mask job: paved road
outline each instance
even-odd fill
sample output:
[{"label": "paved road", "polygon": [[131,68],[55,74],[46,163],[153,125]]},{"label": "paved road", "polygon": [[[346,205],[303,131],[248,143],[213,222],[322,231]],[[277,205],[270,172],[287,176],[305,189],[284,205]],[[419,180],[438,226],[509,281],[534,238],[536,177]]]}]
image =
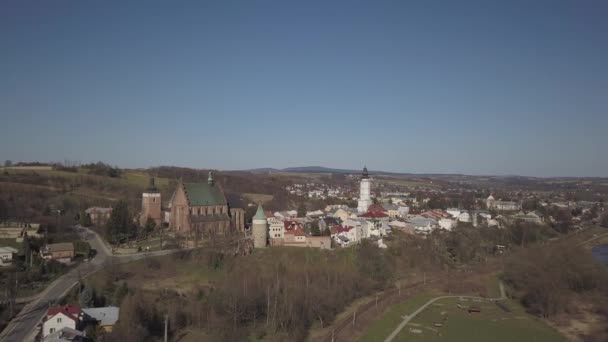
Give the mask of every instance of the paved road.
[{"label": "paved road", "polygon": [[130,255],[112,256],[111,252],[100,237],[93,231],[83,228],[87,230],[88,236],[92,237],[87,240],[91,246],[98,253],[88,262],[83,262],[66,274],[60,277],[53,282],[42,292],[40,296],[26,305],[21,311],[0,334],[0,341],[5,342],[12,342],[33,341],[36,325],[41,321],[50,305],[59,301],[72,287],[76,285],[79,279],[90,275],[102,269],[107,262],[112,260],[118,263],[123,263],[141,259],[147,256],[155,256],[169,254],[177,251],[175,250],[168,250],[146,253],[141,253]]},{"label": "paved road", "polygon": [[458,295],[444,296],[436,297],[430,300],[416,310],[412,314],[403,316],[403,320],[398,326],[383,342],[391,342],[409,322],[413,319],[420,313],[435,302],[442,299],[451,298],[463,298],[474,299],[489,300],[493,301],[506,299],[506,297],[503,283],[501,281],[499,284],[501,296],[496,298],[487,298],[471,296],[456,296]]}]

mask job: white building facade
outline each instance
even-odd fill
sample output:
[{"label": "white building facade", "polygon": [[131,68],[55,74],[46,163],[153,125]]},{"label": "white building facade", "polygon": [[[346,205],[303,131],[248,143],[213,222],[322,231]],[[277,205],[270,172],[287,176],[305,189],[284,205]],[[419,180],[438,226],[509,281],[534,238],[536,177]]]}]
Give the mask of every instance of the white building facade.
[{"label": "white building facade", "polygon": [[371,182],[369,178],[368,172],[366,167],[364,167],[360,184],[360,196],[358,202],[358,206],[357,210],[359,213],[363,213],[367,212],[368,208],[372,204],[371,195]]}]

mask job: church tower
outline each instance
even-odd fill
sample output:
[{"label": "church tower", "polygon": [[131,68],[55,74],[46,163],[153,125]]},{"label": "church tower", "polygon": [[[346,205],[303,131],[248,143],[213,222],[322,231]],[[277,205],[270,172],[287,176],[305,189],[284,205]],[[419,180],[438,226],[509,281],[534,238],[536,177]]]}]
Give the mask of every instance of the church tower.
[{"label": "church tower", "polygon": [[254,248],[265,248],[267,245],[268,235],[267,218],[261,205],[258,205],[257,211],[253,219],[252,232],[254,243]]},{"label": "church tower", "polygon": [[367,212],[368,208],[372,204],[371,195],[371,180],[370,182],[368,171],[366,167],[364,167],[360,184],[360,196],[358,202],[358,212],[363,213]]},{"label": "church tower", "polygon": [[143,192],[142,197],[142,214],[140,217],[140,225],[144,226],[149,218],[152,218],[155,222],[158,227],[161,223],[161,195],[155,185],[155,181],[152,176],[148,188]]}]

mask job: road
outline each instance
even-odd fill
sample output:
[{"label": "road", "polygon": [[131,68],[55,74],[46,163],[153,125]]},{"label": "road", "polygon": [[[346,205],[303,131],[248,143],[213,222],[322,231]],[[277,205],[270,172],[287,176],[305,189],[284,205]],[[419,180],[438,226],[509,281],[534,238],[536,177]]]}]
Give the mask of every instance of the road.
[{"label": "road", "polygon": [[141,253],[130,255],[112,256],[110,251],[98,234],[83,227],[87,232],[89,237],[93,237],[87,240],[91,246],[98,253],[88,262],[82,263],[54,281],[43,291],[39,297],[28,303],[0,334],[0,341],[5,342],[13,342],[32,341],[35,335],[36,325],[41,321],[50,305],[59,301],[71,288],[77,284],[79,279],[86,277],[102,269],[107,262],[112,260],[118,263],[123,263],[141,259],[147,256],[155,256],[164,255],[176,252],[176,250],[168,250],[146,253]]},{"label": "road", "polygon": [[473,299],[488,300],[493,301],[502,300],[506,299],[506,296],[503,283],[501,281],[499,284],[501,296],[496,298],[487,298],[471,296],[457,296],[459,295],[442,296],[436,297],[430,300],[413,312],[412,314],[403,316],[403,320],[397,327],[383,342],[391,342],[401,331],[404,327],[420,313],[435,302],[442,299],[451,298],[464,298]]}]

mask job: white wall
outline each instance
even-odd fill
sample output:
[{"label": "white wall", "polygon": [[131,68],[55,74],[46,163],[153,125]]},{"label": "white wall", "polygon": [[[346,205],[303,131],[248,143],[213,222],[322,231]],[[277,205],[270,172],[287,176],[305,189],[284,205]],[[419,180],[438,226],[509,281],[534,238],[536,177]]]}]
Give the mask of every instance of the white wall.
[{"label": "white wall", "polygon": [[68,327],[76,330],[76,322],[71,318],[64,314],[60,312],[55,315],[43,323],[43,338],[54,332],[58,331],[64,327]]}]

